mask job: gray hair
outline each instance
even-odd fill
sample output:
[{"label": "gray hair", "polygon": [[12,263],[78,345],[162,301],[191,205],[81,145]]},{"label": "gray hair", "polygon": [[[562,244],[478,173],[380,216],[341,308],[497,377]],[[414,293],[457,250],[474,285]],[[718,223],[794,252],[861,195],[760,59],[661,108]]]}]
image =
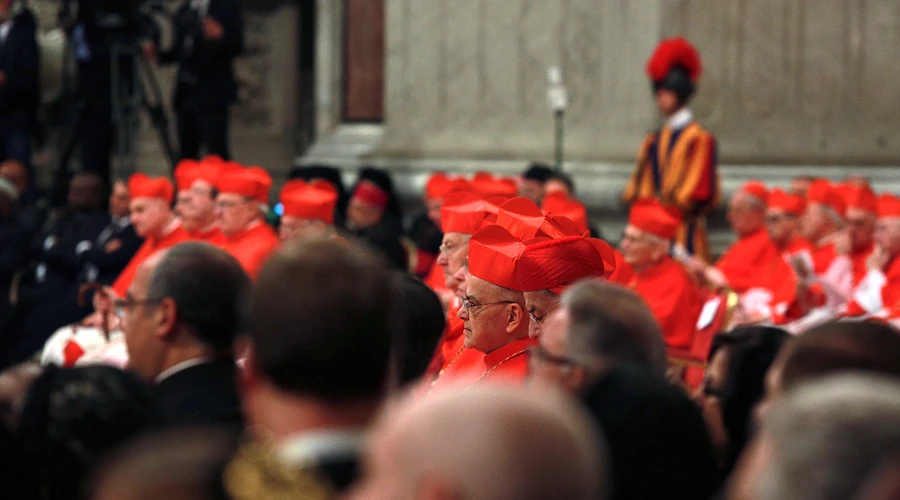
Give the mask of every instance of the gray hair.
[{"label": "gray hair", "polygon": [[155,300],[166,298],[173,299],[177,307],[179,321],[188,328],[197,339],[216,351],[231,351],[236,336],[242,328],[244,312],[242,308],[245,303],[251,286],[249,278],[236,259],[223,250],[205,243],[190,242],[181,244],[167,250],[151,274],[146,295]]},{"label": "gray hair", "polygon": [[608,363],[611,359],[617,362],[632,362],[645,366],[654,374],[664,376],[667,366],[666,352],[661,330],[648,307],[637,294],[621,286],[595,279],[588,279],[580,282],[565,291],[562,297],[562,304],[569,311],[570,321],[567,343],[570,357],[590,367]]},{"label": "gray hair", "polygon": [[851,497],[884,461],[900,452],[900,383],[889,378],[858,374],[844,374],[830,377],[804,385],[789,393],[764,420],[762,438],[770,440],[773,452],[765,473],[758,484],[760,500],[786,499],[797,500],[843,500]]}]

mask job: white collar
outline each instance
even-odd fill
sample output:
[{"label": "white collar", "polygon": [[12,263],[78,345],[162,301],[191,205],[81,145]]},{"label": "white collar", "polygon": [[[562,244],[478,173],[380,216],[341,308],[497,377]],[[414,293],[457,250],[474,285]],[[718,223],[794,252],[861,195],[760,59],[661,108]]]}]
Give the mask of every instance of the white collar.
[{"label": "white collar", "polygon": [[684,107],[668,117],[666,122],[669,127],[674,130],[678,130],[687,126],[693,119],[693,115],[689,108]]},{"label": "white collar", "polygon": [[204,357],[200,357],[181,362],[163,371],[154,379],[154,383],[157,385],[166,379],[180,372],[193,367],[211,362],[213,358]]},{"label": "white collar", "polygon": [[335,428],[306,432],[287,437],[278,447],[277,452],[284,463],[294,465],[300,465],[325,460],[332,457],[339,457],[357,454],[364,441],[364,432],[360,429],[343,429]]}]

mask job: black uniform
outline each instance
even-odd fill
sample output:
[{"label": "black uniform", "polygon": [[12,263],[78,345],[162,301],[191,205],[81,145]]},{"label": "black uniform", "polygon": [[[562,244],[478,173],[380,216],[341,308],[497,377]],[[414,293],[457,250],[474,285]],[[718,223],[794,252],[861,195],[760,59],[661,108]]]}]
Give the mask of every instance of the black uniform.
[{"label": "black uniform", "polygon": [[31,159],[31,138],[36,122],[36,115],[40,97],[39,82],[40,56],[36,40],[36,23],[33,14],[27,8],[15,16],[7,28],[0,28],[0,69],[4,78],[0,86],[0,160],[15,159],[29,167]]},{"label": "black uniform", "polygon": [[[182,158],[199,158],[202,146],[207,154],[216,154],[226,159],[230,157],[228,141],[228,108],[237,99],[237,87],[234,74],[233,61],[243,50],[243,22],[241,6],[236,0],[209,0],[206,8],[194,1],[187,1],[176,14],[174,22],[175,35],[174,44],[171,50],[160,54],[160,64],[178,63],[178,67],[173,104],[178,122],[178,134]],[[208,17],[222,25],[224,33],[221,39],[215,40],[205,39],[202,22]]]}]

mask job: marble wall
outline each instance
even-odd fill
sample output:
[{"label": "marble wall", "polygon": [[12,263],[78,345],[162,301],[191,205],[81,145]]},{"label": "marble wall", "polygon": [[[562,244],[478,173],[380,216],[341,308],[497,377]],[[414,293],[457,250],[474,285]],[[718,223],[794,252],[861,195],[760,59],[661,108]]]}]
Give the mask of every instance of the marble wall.
[{"label": "marble wall", "polygon": [[900,42],[900,3],[893,0],[472,0],[387,0],[386,116],[384,140],[379,154],[384,157],[509,158],[552,158],[553,122],[546,100],[546,71],[550,65],[560,65],[570,92],[571,107],[566,117],[566,158],[587,161],[630,161],[644,133],[656,126],[657,120],[643,66],[660,37],[684,34],[698,46],[706,68],[694,106],[699,119],[720,137],[722,161],[740,163],[889,164],[900,158],[900,59],[894,54]]}]

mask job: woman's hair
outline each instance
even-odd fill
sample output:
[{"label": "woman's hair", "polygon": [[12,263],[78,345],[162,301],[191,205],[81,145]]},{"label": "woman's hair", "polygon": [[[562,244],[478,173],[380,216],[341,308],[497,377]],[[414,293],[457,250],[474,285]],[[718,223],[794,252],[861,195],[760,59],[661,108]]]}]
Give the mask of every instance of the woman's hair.
[{"label": "woman's hair", "polygon": [[85,482],[102,459],[124,442],[137,435],[154,423],[156,412],[149,389],[135,376],[112,367],[100,366],[66,369],[51,366],[33,383],[26,398],[21,421],[15,439],[19,454],[20,480],[24,499],[79,499],[85,496]]},{"label": "woman's hair", "polygon": [[753,411],[755,407],[764,396],[764,383],[766,374],[789,335],[784,330],[772,327],[753,326],[737,328],[729,332],[718,334],[713,340],[709,356],[710,361],[718,351],[723,350],[727,358],[724,380],[720,389],[720,404],[723,422],[729,437],[729,448],[726,455],[726,467],[731,469],[750,437]]}]

